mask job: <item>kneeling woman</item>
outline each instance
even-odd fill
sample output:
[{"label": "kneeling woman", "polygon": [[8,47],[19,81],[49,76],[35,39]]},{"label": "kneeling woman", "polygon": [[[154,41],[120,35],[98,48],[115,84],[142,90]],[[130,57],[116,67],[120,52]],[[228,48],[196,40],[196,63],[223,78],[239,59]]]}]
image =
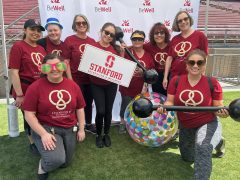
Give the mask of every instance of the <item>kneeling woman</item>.
[{"label": "kneeling woman", "polygon": [[[186,161],[194,161],[194,173],[195,179],[208,180],[210,177],[212,169],[212,151],[218,145],[221,140],[221,136],[222,132],[221,128],[221,124],[218,120],[217,116],[222,117],[228,117],[228,110],[222,109],[216,112],[176,112],[181,125],[179,136],[179,147],[182,159]],[[203,75],[206,69],[206,53],[198,49],[197,49],[189,53],[186,59],[186,62],[188,74],[174,77],[170,82],[167,92],[167,99],[164,105],[191,106],[223,106],[223,98],[221,86],[215,78],[209,78]],[[163,108],[158,108],[159,113],[163,112]]]},{"label": "kneeling woman", "polygon": [[27,91],[23,107],[24,109],[26,119],[33,131],[33,138],[41,156],[39,163],[38,175],[39,179],[47,179],[48,173],[60,167],[66,167],[71,162],[76,144],[76,140],[83,141],[85,137],[84,127],[85,119],[84,111],[85,103],[79,86],[72,81],[62,76],[64,72],[67,68],[67,64],[56,54],[48,54],[44,59],[40,69],[45,75],[30,86]]}]

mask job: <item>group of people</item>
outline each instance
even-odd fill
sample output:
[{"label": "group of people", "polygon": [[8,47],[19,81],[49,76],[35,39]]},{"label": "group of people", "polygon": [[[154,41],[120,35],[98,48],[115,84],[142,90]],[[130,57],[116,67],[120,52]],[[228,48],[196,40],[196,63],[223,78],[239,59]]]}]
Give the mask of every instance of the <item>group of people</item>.
[{"label": "group of people", "polygon": [[[87,35],[90,29],[90,24],[86,16],[79,14],[74,17],[72,27],[75,34],[67,37],[63,43],[60,39],[63,27],[57,18],[48,18],[45,28],[33,19],[27,20],[24,25],[24,36],[22,41],[17,42],[12,46],[9,57],[9,67],[11,74],[13,88],[11,93],[15,99],[15,105],[22,110],[24,117],[24,129],[29,138],[31,151],[42,155],[39,162],[38,175],[39,179],[47,179],[48,173],[60,167],[66,167],[72,160],[77,141],[83,141],[85,137],[85,130],[96,134],[96,148],[111,147],[111,139],[109,134],[112,117],[112,111],[118,85],[108,81],[77,71],[86,43],[101,49],[126,58],[132,60],[124,51],[125,45],[116,45],[116,26],[112,23],[108,22],[103,25],[100,31],[100,39],[96,41]],[[213,78],[209,78],[204,75],[208,51],[208,40],[202,32],[192,29],[193,19],[186,11],[180,11],[175,17],[172,30],[180,33],[170,40],[170,34],[167,28],[160,22],[154,24],[149,33],[149,42],[144,44],[146,35],[142,30],[135,30],[130,37],[132,44],[129,48],[132,53],[146,69],[156,68],[158,74],[158,81],[152,85],[152,91],[167,95],[166,105],[203,106],[223,106],[222,90],[217,80]],[[216,116],[227,117],[229,113],[225,110],[220,110],[215,113],[190,113],[178,112],[177,115],[180,122],[179,147],[183,161],[195,161],[195,179],[209,179],[211,172],[211,155],[214,148],[221,143],[221,125]],[[148,85],[143,81],[141,68],[136,68],[131,81],[129,87],[118,87],[122,97],[120,114],[121,120],[119,132],[125,132],[124,119],[124,112],[129,102],[138,94],[148,91]],[[93,100],[96,106],[95,127],[92,123],[92,106]],[[48,34],[45,38],[41,38],[41,32],[46,29]],[[165,113],[164,109],[159,108],[158,113]]]}]

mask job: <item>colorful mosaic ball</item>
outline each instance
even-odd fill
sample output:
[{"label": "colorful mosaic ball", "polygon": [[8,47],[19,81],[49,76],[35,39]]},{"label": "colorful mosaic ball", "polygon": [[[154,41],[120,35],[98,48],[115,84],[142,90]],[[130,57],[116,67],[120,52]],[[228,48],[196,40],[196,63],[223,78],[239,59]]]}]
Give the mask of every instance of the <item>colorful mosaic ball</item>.
[{"label": "colorful mosaic ball", "polygon": [[124,115],[124,119],[126,123],[126,128],[131,138],[136,142],[142,145],[152,147],[158,147],[170,141],[177,131],[178,129],[178,121],[177,119],[174,111],[168,111],[167,114],[160,114],[156,111],[153,111],[153,112],[149,117],[145,118],[140,118],[136,116],[133,112],[132,107],[133,101],[141,97],[144,97],[150,99],[154,106],[155,105],[163,104],[166,100],[166,96],[153,92],[151,93],[147,93],[139,95],[138,95],[130,102],[125,111]]}]

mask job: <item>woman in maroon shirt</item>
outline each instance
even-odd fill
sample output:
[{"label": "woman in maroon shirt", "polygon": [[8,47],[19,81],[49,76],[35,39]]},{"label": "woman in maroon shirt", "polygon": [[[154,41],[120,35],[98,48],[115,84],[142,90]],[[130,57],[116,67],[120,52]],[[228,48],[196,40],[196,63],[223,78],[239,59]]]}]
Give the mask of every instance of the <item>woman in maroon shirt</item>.
[{"label": "woman in maroon shirt", "polygon": [[[20,109],[25,98],[25,93],[29,85],[36,80],[40,78],[40,74],[39,67],[41,65],[43,58],[46,54],[45,50],[37,44],[37,42],[41,36],[41,31],[45,30],[39,23],[32,19],[30,19],[25,22],[24,27],[24,35],[23,40],[16,42],[12,47],[10,51],[9,58],[9,65],[10,73],[12,81],[13,88],[11,93],[15,100],[15,105]],[[28,136],[30,143],[30,151],[35,154],[39,153],[38,152],[34,143],[32,139],[31,134],[30,128],[25,119],[24,120],[24,127],[25,131]]]},{"label": "woman in maroon shirt", "polygon": [[91,44],[95,43],[95,40],[88,36],[87,33],[90,29],[90,25],[88,20],[86,16],[79,14],[74,17],[72,25],[72,29],[77,33],[75,34],[67,37],[64,42],[66,44],[70,51],[70,66],[73,80],[78,84],[82,91],[86,104],[85,110],[86,120],[86,125],[85,127],[86,131],[96,134],[96,129],[94,125],[92,123],[92,107],[93,99],[90,84],[89,75],[85,73],[78,71],[78,69],[85,47],[86,44]]},{"label": "woman in maroon shirt", "polygon": [[195,49],[199,49],[203,51],[207,54],[208,54],[208,43],[207,38],[202,32],[192,29],[193,21],[192,17],[190,16],[188,12],[184,11],[179,11],[176,15],[172,26],[172,30],[176,32],[180,32],[181,33],[175,36],[174,36],[170,43],[169,48],[168,56],[166,61],[165,68],[163,83],[163,87],[166,89],[167,87],[169,75],[170,73],[170,79],[178,75],[187,74],[186,67],[185,59],[189,52]]},{"label": "woman in maroon shirt", "polygon": [[[121,122],[119,128],[119,134],[124,133],[126,132],[125,128],[124,119],[124,113],[127,106],[132,99],[137,95],[145,92],[147,88],[147,84],[144,84],[143,76],[143,72],[141,68],[137,67],[136,67],[135,71],[131,80],[129,87],[126,87],[120,86],[119,90],[121,94],[122,100],[120,112]],[[154,61],[153,63],[153,58],[150,53],[143,48],[143,46],[145,38],[145,33],[142,31],[137,30],[133,32],[131,36],[132,46],[130,50],[134,56],[146,69],[150,69],[155,68]],[[125,58],[130,60],[132,59],[128,56],[130,55],[125,54]]]},{"label": "woman in maroon shirt", "polygon": [[[180,123],[179,142],[179,147],[182,159],[185,161],[194,162],[194,173],[195,179],[209,179],[211,174],[212,166],[212,150],[217,147],[221,140],[222,129],[221,128],[221,124],[217,117],[218,116],[224,118],[228,116],[228,110],[222,109],[216,112],[177,112],[178,119]],[[190,106],[223,106],[222,89],[218,81],[214,78],[209,78],[203,75],[203,73],[206,69],[206,60],[207,56],[204,51],[197,49],[190,52],[186,58],[187,72],[189,73],[184,75],[173,77],[170,81],[168,89],[167,98],[165,105]],[[158,113],[163,113],[163,108],[158,108]]]},{"label": "woman in maroon shirt", "polygon": [[164,75],[165,63],[168,56],[169,47],[170,35],[170,34],[167,28],[162,23],[158,22],[159,23],[155,23],[151,29],[149,35],[150,42],[147,43],[143,46],[145,50],[149,52],[153,57],[155,65],[155,69],[157,70],[158,74],[158,81],[154,84],[152,86],[153,91],[161,94],[166,95],[166,89],[163,88],[162,84]]},{"label": "woman in maroon shirt", "polygon": [[[111,140],[109,134],[110,127],[112,118],[112,110],[117,90],[117,84],[112,83],[108,81],[92,76],[90,76],[92,91],[93,96],[96,107],[96,116],[95,120],[97,133],[96,142],[96,146],[101,149],[104,145],[107,147],[111,146]],[[116,28],[114,24],[110,23],[105,23],[101,29],[101,36],[100,41],[96,42],[94,46],[103,50],[108,51],[114,54],[118,54],[120,53],[120,49],[118,49],[115,43],[115,36]],[[102,138],[102,133],[103,121],[104,119],[104,135]]]},{"label": "woman in maroon shirt", "polygon": [[76,145],[76,140],[83,141],[85,137],[84,126],[85,120],[84,111],[85,103],[79,86],[73,81],[63,77],[63,73],[67,70],[67,65],[62,58],[55,54],[48,54],[44,59],[40,68],[44,76],[32,84],[28,89],[26,93],[26,98],[24,102],[23,107],[25,114],[25,118],[33,130],[32,135],[35,143],[40,153],[41,157],[39,162],[38,175],[38,179],[47,179],[48,173],[60,167],[65,167],[69,165],[73,157]]}]

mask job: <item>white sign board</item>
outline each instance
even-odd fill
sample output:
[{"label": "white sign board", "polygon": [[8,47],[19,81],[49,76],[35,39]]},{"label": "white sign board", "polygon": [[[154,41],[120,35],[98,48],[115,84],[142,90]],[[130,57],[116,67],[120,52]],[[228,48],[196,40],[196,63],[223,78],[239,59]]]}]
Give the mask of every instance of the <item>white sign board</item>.
[{"label": "white sign board", "polygon": [[120,85],[123,86],[128,87],[131,80],[134,72],[136,68],[136,63],[132,61],[123,58],[112,53],[98,48],[90,45],[86,45],[85,48],[78,70],[83,72],[94,76]]}]

